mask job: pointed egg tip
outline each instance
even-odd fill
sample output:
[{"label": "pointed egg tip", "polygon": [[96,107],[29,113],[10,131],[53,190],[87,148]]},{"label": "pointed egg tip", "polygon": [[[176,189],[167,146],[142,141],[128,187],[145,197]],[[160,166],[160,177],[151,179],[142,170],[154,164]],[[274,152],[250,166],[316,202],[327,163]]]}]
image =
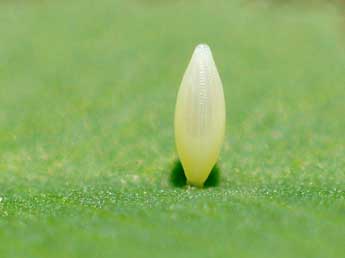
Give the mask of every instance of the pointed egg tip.
[{"label": "pointed egg tip", "polygon": [[211,54],[211,50],[209,46],[207,44],[201,43],[203,44],[198,44],[195,48],[194,53],[197,54],[205,54],[209,55]]},{"label": "pointed egg tip", "polygon": [[197,50],[210,50],[210,48],[208,44],[204,43],[202,43],[198,44],[195,48]]}]

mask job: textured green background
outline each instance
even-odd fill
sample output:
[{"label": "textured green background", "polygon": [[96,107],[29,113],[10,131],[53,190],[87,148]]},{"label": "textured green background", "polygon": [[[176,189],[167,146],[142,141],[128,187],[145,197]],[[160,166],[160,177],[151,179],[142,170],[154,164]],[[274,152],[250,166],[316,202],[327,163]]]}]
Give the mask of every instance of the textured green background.
[{"label": "textured green background", "polygon": [[[0,258],[149,257],[260,257],[264,258],[291,257],[342,257],[345,252],[345,136],[345,70],[345,22],[341,5],[311,2],[285,4],[281,1],[109,1],[64,1],[15,0],[0,2]],[[180,81],[195,45],[201,42],[209,43],[223,80],[227,104],[227,134],[218,168],[205,189],[197,189],[184,186],[181,170],[174,168],[176,157],[173,135],[173,117],[175,100]]]}]

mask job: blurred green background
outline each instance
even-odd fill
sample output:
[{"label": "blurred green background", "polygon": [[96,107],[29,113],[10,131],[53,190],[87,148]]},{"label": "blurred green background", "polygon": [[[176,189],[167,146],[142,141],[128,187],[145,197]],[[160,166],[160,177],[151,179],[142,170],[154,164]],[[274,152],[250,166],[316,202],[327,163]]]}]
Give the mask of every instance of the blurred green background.
[{"label": "blurred green background", "polygon": [[[344,3],[324,1],[207,1],[111,0],[91,1],[8,0],[0,2],[0,258],[109,257],[273,257],[342,257],[345,252],[345,136],[345,72],[345,22]],[[223,81],[227,107],[227,124],[226,137],[218,167],[204,189],[186,187],[176,161],[173,133],[173,116],[176,95],[183,73],[198,42],[210,44]]]}]

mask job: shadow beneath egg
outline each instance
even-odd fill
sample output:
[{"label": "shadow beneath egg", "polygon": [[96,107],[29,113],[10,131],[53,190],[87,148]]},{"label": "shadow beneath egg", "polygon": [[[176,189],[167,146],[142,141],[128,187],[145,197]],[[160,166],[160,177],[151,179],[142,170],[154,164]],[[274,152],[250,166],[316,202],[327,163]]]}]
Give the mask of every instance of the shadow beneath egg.
[{"label": "shadow beneath egg", "polygon": [[[175,160],[172,167],[170,177],[170,183],[175,187],[181,188],[187,185],[187,181],[182,164],[179,160]],[[220,179],[220,169],[218,165],[216,164],[213,168],[210,174],[204,184],[204,188],[215,187],[219,185]]]}]

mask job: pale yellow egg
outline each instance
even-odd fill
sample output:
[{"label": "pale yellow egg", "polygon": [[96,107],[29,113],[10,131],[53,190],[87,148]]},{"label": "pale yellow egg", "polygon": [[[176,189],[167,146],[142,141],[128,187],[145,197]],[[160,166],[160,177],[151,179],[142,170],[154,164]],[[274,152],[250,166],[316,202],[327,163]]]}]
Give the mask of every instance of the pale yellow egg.
[{"label": "pale yellow egg", "polygon": [[189,184],[202,187],[218,159],[221,147],[224,140],[225,125],[226,117],[224,96],[222,83],[210,49],[206,44],[200,44],[195,49],[189,64],[185,72],[178,92],[175,113],[175,137],[177,152],[185,172],[186,177]]}]

